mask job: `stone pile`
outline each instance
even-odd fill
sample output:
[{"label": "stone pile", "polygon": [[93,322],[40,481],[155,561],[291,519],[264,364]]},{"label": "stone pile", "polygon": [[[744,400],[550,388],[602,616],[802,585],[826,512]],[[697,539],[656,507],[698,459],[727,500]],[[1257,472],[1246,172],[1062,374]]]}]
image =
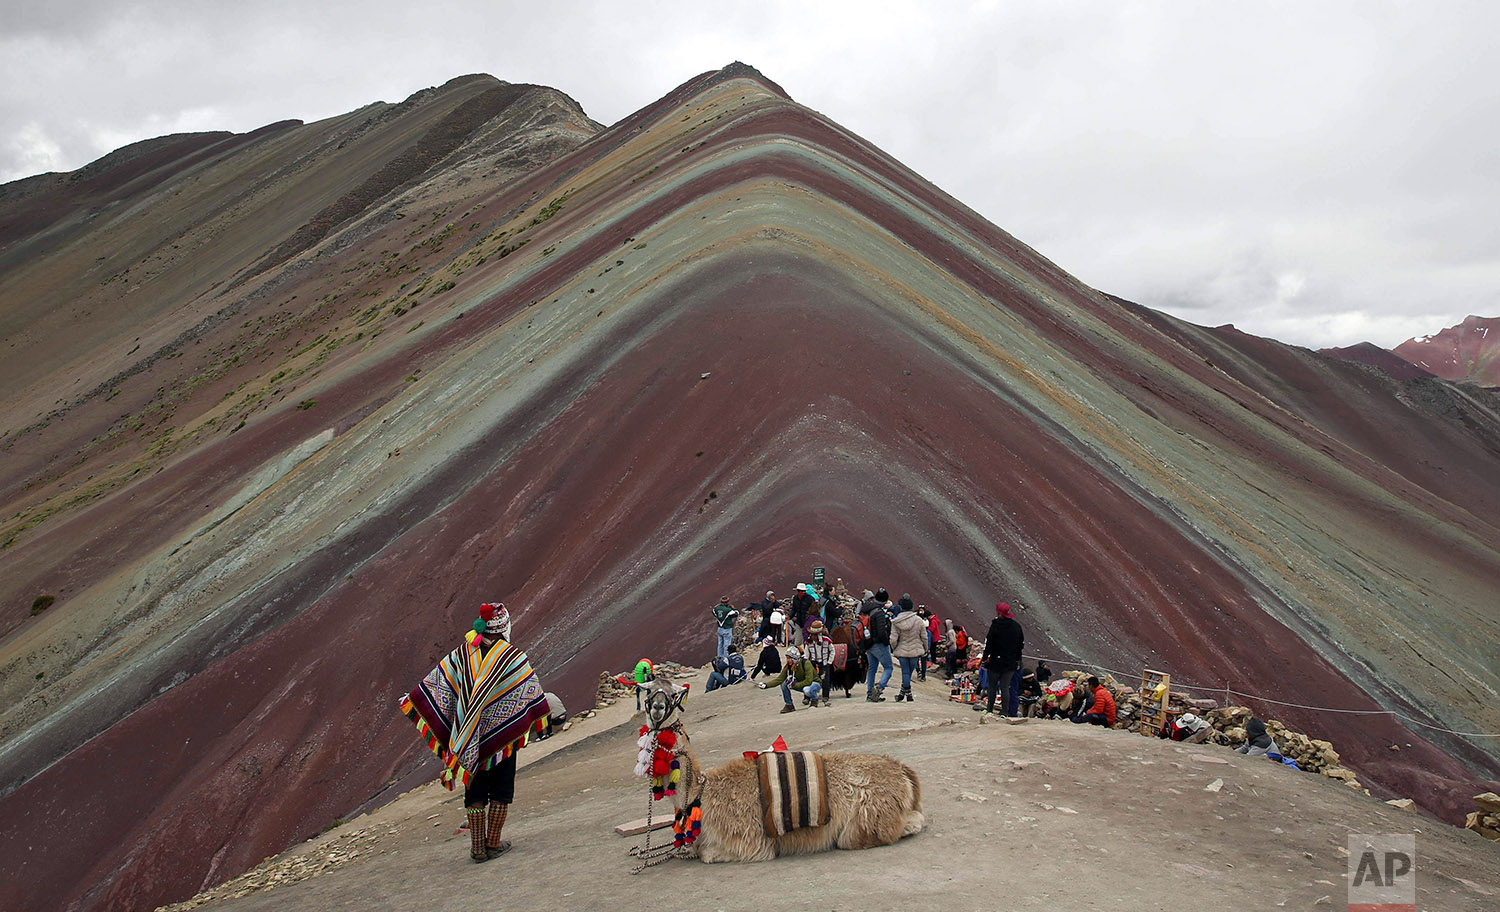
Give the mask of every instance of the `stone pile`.
[{"label": "stone pile", "polygon": [[[596,692],[596,709],[602,708],[623,699],[634,699],[635,684],[621,682],[620,677],[632,678],[633,670],[623,673],[601,672]],[[696,677],[699,673],[697,669],[689,668],[674,662],[662,661],[653,663],[657,680],[671,681]]]},{"label": "stone pile", "polygon": [[[736,617],[732,639],[732,643],[742,655],[757,656],[759,647],[756,644],[756,635],[758,631],[758,619],[753,617],[749,611],[743,610]],[[753,663],[753,658],[746,661]]]},{"label": "stone pile", "polygon": [[[1355,773],[1342,765],[1340,755],[1331,743],[1290,729],[1277,720],[1266,720],[1266,728],[1284,755],[1296,761],[1302,770],[1317,773],[1336,780],[1353,789],[1369,794],[1359,781]],[[1215,732],[1209,739],[1214,743],[1237,748],[1247,740],[1246,726],[1253,713],[1248,707],[1235,706],[1211,710],[1204,716],[1214,726]]]},{"label": "stone pile", "polygon": [[1479,809],[1468,814],[1466,818],[1465,827],[1492,841],[1500,841],[1500,795],[1493,792],[1486,792],[1472,798]]},{"label": "stone pile", "polygon": [[[760,650],[758,632],[761,619],[758,611],[743,608],[736,619],[732,641],[742,654],[751,657],[746,660],[752,665]],[[845,592],[836,592],[835,598],[842,612],[851,615],[856,614],[861,601]],[[790,614],[790,598],[783,599],[783,610]]]},{"label": "stone pile", "polygon": [[214,902],[246,896],[266,889],[291,884],[317,876],[374,853],[381,836],[395,836],[397,831],[393,828],[385,828],[383,835],[379,826],[369,826],[340,833],[337,837],[315,845],[303,853],[277,859],[269,859],[250,871],[185,901],[161,907],[156,912],[183,912]]},{"label": "stone pile", "polygon": [[[1355,773],[1342,765],[1340,755],[1331,743],[1288,728],[1278,720],[1266,720],[1267,730],[1286,756],[1296,761],[1302,770],[1317,773],[1341,782],[1350,788],[1370,794],[1358,780]],[[1246,726],[1253,713],[1250,708],[1242,706],[1219,707],[1217,701],[1191,698],[1188,694],[1169,691],[1168,711],[1173,718],[1186,711],[1200,715],[1212,725],[1213,731],[1209,738],[1210,743],[1233,748],[1243,745],[1247,738]],[[1135,729],[1141,719],[1142,697],[1134,688],[1122,684],[1110,674],[1100,675],[1100,681],[1110,692],[1118,705],[1116,729]],[[1090,671],[1066,670],[1060,675],[1079,684],[1091,675]]]}]

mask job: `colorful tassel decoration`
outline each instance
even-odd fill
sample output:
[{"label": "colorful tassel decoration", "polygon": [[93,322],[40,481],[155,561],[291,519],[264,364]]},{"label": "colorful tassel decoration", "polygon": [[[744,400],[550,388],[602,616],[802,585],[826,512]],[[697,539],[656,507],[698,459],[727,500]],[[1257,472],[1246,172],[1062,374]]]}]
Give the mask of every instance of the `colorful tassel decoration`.
[{"label": "colorful tassel decoration", "polygon": [[702,809],[699,801],[694,801],[689,807],[676,811],[673,824],[674,840],[674,846],[680,848],[694,843],[701,833]]}]

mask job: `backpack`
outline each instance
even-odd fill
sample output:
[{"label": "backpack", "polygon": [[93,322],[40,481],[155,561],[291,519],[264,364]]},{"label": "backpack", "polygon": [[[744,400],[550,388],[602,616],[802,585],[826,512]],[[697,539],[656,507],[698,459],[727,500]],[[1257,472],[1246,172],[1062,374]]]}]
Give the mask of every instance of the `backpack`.
[{"label": "backpack", "polygon": [[873,635],[870,628],[870,614],[858,614],[859,624],[858,646],[862,651],[867,649],[874,644]]},{"label": "backpack", "polygon": [[966,650],[968,646],[968,638],[966,632],[962,629],[958,629],[956,632],[955,644],[958,652],[962,652]]}]

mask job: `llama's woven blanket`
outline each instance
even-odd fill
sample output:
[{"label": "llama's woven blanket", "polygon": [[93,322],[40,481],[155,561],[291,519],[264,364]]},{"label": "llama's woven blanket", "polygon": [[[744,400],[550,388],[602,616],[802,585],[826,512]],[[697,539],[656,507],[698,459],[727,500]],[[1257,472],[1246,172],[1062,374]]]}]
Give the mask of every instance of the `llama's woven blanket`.
[{"label": "llama's woven blanket", "polygon": [[543,688],[524,652],[508,642],[501,641],[483,653],[477,642],[454,649],[401,702],[402,711],[414,722],[425,741],[444,764],[443,783],[450,791],[458,781],[467,786],[472,775],[527,744],[532,733],[540,733],[548,725],[549,707]]},{"label": "llama's woven blanket", "polygon": [[795,829],[827,825],[831,818],[826,771],[821,755],[811,752],[788,752],[773,751],[761,753],[757,759],[764,834],[774,838]]},{"label": "llama's woven blanket", "polygon": [[808,659],[816,664],[823,665],[829,665],[838,670],[843,670],[847,662],[849,647],[845,644],[828,642],[826,643],[810,643],[805,647]]}]

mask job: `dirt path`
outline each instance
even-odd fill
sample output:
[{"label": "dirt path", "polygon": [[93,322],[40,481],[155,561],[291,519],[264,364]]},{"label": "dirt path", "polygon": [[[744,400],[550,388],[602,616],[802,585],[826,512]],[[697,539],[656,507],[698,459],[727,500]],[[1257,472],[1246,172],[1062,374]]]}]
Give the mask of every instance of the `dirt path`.
[{"label": "dirt path", "polygon": [[298,882],[208,904],[226,912],[313,910],[470,910],[475,908],[618,909],[652,905],[765,909],[773,900],[800,908],[859,909],[941,889],[952,908],[1009,908],[1167,910],[1345,907],[1346,840],[1350,833],[1416,833],[1419,909],[1492,910],[1500,906],[1500,846],[1352,791],[1331,780],[1210,747],[1188,747],[1059,722],[982,723],[969,708],[947,702],[936,680],[917,687],[917,703],[873,705],[836,696],[833,707],[778,715],[779,695],[744,686],[690,697],[686,725],[709,766],[784,735],[791,747],[888,752],[919,771],[929,829],[893,847],[781,859],[765,864],[713,865],[678,860],[634,877],[625,851],[635,841],[614,836],[612,826],[645,815],[647,789],[632,773],[636,727],[622,704],[537,747],[518,777],[518,799],[505,830],[516,848],[504,858],[478,865],[468,861],[460,797],[430,784],[283,857],[283,868],[302,855],[304,871],[325,869]]}]

